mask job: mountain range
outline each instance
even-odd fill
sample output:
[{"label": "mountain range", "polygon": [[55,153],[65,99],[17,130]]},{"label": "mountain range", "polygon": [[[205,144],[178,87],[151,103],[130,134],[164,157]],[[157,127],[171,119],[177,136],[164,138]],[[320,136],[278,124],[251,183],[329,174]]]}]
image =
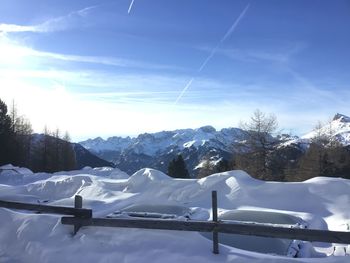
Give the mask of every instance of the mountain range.
[{"label": "mountain range", "polygon": [[[243,130],[236,128],[226,128],[218,130],[210,126],[205,126],[197,129],[182,129],[171,131],[165,131],[154,133],[145,133],[133,138],[129,137],[122,137],[114,136],[105,140],[100,137],[80,142],[81,145],[99,157],[113,163],[122,170],[130,174],[144,167],[151,167],[166,172],[168,164],[171,160],[181,153],[185,160],[188,168],[193,177],[196,175],[201,164],[204,159],[216,162],[222,159],[231,160],[232,154],[238,149],[234,146],[246,140]],[[301,149],[307,147],[310,143],[312,138],[318,135],[328,135],[340,142],[345,146],[350,145],[350,117],[340,114],[336,114],[332,121],[300,137],[294,136],[284,135],[276,137],[282,147],[292,146]]]},{"label": "mountain range", "polygon": [[79,143],[87,149],[101,158],[114,163],[118,168],[131,174],[144,167],[151,167],[166,172],[168,164],[171,160],[181,153],[185,160],[188,168],[195,173],[195,167],[200,163],[203,158],[210,158],[217,161],[221,158],[230,158],[234,149],[232,146],[237,142],[243,140],[243,133],[241,129],[235,128],[229,128],[216,131],[212,126],[205,126],[197,129],[182,129],[171,131],[165,131],[154,133],[145,133],[133,138],[111,137],[106,140],[99,137],[94,139],[90,139]]}]

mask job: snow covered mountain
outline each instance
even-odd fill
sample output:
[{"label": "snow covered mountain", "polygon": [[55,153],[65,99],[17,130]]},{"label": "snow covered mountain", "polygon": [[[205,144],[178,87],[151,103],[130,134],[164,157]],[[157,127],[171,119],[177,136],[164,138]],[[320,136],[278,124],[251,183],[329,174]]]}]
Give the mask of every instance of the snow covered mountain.
[{"label": "snow covered mountain", "polygon": [[[212,126],[206,126],[196,129],[183,129],[172,131],[164,131],[156,133],[144,133],[135,138],[110,137],[106,140],[99,137],[95,139],[91,139],[79,143],[101,158],[114,163],[121,169],[129,173],[133,173],[144,167],[150,167],[167,173],[167,167],[169,163],[176,155],[181,153],[186,161],[187,167],[194,177],[197,173],[196,167],[200,167],[203,159],[209,159],[214,162],[224,158],[230,161],[233,152],[237,151],[235,144],[244,140],[244,132],[238,128],[228,128],[217,131]],[[315,136],[323,136],[330,137],[340,142],[345,146],[350,146],[350,117],[338,113],[334,117],[332,121],[319,128],[312,131],[300,137],[283,135],[276,138],[280,143],[280,149],[284,149],[283,153],[286,159],[294,160],[302,156]]]},{"label": "snow covered mountain", "polygon": [[306,146],[310,144],[312,139],[316,137],[325,137],[340,142],[344,146],[350,146],[350,117],[342,114],[337,113],[330,122],[327,123],[316,128],[312,131],[304,135],[299,138],[298,137],[288,141],[283,145],[290,145],[292,144],[302,146]]},{"label": "snow covered mountain", "polygon": [[105,140],[100,137],[80,142],[85,148],[94,152],[99,153],[107,151],[124,151],[131,148],[138,154],[144,154],[150,156],[154,156],[162,152],[169,147],[177,147],[181,149],[193,147],[198,148],[204,145],[207,145],[224,150],[229,150],[229,149],[234,141],[241,138],[242,134],[241,130],[237,128],[232,128],[222,129],[221,131],[217,131],[211,126],[205,126],[197,129],[181,129],[173,131],[165,131],[154,133],[144,133],[135,138],[125,137],[126,138],[118,137],[111,137]]},{"label": "snow covered mountain", "polygon": [[102,158],[106,160],[114,162],[119,168],[129,173],[132,173],[143,167],[150,167],[166,171],[169,161],[180,153],[184,156],[189,170],[193,170],[200,162],[205,157],[218,159],[222,157],[229,157],[234,149],[233,144],[243,139],[243,133],[241,129],[235,128],[227,128],[217,131],[211,126],[205,126],[197,129],[181,129],[173,131],[165,131],[154,133],[144,133],[135,138],[125,137],[127,138],[115,137],[111,137],[106,140],[99,137],[80,142],[85,148]]},{"label": "snow covered mountain", "polygon": [[310,139],[318,135],[320,135],[329,136],[334,138],[345,146],[350,144],[350,117],[337,113],[331,122],[323,126],[319,129],[315,129],[315,130],[301,137],[303,139]]}]

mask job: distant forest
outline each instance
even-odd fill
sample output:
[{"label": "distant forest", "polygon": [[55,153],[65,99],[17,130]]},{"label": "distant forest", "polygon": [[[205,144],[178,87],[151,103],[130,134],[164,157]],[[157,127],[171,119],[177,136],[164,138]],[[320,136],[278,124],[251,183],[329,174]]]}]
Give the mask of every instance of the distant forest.
[{"label": "distant forest", "polygon": [[45,126],[43,135],[34,135],[30,121],[23,116],[19,116],[14,102],[13,102],[9,111],[6,104],[0,99],[0,165],[8,164],[10,163],[17,166],[27,167],[36,172],[52,172],[75,169],[76,165],[76,159],[74,150],[70,142],[68,131],[62,136],[59,130],[51,131]]}]

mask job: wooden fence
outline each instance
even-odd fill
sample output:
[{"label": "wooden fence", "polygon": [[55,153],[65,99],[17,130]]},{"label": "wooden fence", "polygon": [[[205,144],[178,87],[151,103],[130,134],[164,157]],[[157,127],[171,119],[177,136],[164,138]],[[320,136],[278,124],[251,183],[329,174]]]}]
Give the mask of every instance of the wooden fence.
[{"label": "wooden fence", "polygon": [[[26,210],[39,212],[46,213],[59,214],[68,215],[72,215],[76,216],[80,218],[91,218],[92,216],[92,210],[90,209],[84,209],[81,207],[77,207],[75,204],[75,208],[71,207],[54,206],[38,204],[23,203],[19,202],[5,201],[0,200],[0,207],[8,208],[13,209]],[[76,204],[80,202],[78,201],[83,199],[80,196],[76,196],[75,201]]]},{"label": "wooden fence", "polygon": [[217,205],[217,194],[215,190],[212,193],[212,221],[184,220],[154,219],[132,218],[92,218],[92,209],[83,209],[83,200],[81,196],[75,196],[75,208],[22,203],[5,201],[0,201],[0,207],[16,209],[37,211],[45,213],[51,213],[68,215],[72,215],[75,217],[61,217],[61,223],[65,225],[74,225],[74,235],[83,226],[117,227],[150,229],[169,230],[207,232],[213,232],[213,254],[219,254],[219,237],[218,233],[226,233],[288,239],[292,239],[308,241],[314,241],[331,243],[350,244],[350,232],[331,231],[325,230],[307,229],[293,228],[273,225],[269,225],[258,223],[250,223],[226,221],[218,220]]}]

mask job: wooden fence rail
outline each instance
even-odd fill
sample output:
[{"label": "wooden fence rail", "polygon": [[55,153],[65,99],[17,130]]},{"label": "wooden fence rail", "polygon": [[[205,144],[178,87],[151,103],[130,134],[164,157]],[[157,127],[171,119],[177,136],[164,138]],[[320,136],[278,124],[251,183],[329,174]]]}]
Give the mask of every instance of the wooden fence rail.
[{"label": "wooden fence rail", "polygon": [[61,223],[65,225],[74,225],[74,233],[75,235],[81,226],[86,226],[114,227],[152,229],[206,232],[213,232],[213,253],[219,254],[219,237],[218,233],[226,233],[244,235],[248,235],[277,238],[324,242],[331,243],[350,244],[350,232],[331,231],[325,230],[307,229],[295,228],[257,223],[249,223],[218,220],[217,207],[217,194],[214,190],[212,193],[212,212],[213,216],[212,221],[155,219],[133,218],[92,218],[92,209],[83,209],[83,200],[81,196],[75,196],[75,202],[74,207],[65,207],[23,203],[7,201],[0,201],[0,207],[15,209],[36,211],[45,213],[49,213],[69,215],[73,215],[75,217],[61,217]]},{"label": "wooden fence rail", "polygon": [[67,225],[72,225],[81,227],[82,226],[118,227],[125,228],[138,228],[147,229],[170,230],[186,231],[207,232],[213,232],[213,254],[219,254],[219,237],[218,233],[223,233],[258,236],[266,237],[312,241],[324,242],[331,243],[350,244],[350,232],[330,231],[326,230],[308,229],[295,228],[257,223],[249,223],[218,220],[217,205],[217,195],[216,191],[212,191],[212,221],[184,220],[174,220],[134,218],[92,218],[62,217],[61,219],[61,223]]},{"label": "wooden fence rail", "polygon": [[74,225],[78,223],[82,226],[116,227],[127,228],[139,228],[148,229],[171,230],[204,232],[212,232],[236,234],[279,238],[288,239],[293,239],[309,241],[315,241],[333,243],[350,244],[350,232],[344,232],[323,230],[309,229],[292,228],[272,226],[268,226],[259,224],[247,223],[232,223],[220,221],[198,221],[190,220],[186,221],[170,220],[148,219],[138,219],[134,218],[130,219],[122,218],[85,218],[61,217],[61,223],[67,225]]},{"label": "wooden fence rail", "polygon": [[[38,204],[22,203],[19,202],[5,201],[0,200],[0,207],[8,208],[13,209],[26,210],[39,212],[46,213],[58,214],[69,215],[73,215],[80,218],[91,218],[92,216],[92,210],[90,209],[76,208],[70,207],[54,206]],[[79,199],[80,196],[76,196],[75,200]]]}]

